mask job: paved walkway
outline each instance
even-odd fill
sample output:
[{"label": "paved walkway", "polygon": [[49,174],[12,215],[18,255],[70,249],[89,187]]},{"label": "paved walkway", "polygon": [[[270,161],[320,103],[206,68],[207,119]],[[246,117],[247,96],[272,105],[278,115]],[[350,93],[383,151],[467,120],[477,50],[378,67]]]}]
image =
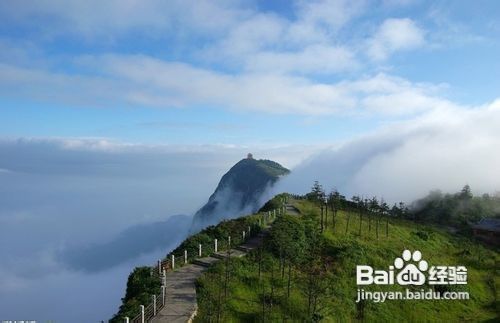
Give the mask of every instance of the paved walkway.
[{"label": "paved walkway", "polygon": [[[198,259],[193,262],[167,274],[166,281],[166,302],[164,306],[151,321],[154,323],[181,323],[190,322],[196,314],[197,308],[196,293],[195,282],[207,268],[216,262],[227,257],[227,251],[221,251],[211,256]],[[265,230],[256,236],[251,238],[241,245],[230,250],[230,257],[242,257],[248,252],[260,246],[267,231]],[[299,215],[299,211],[293,206],[288,204],[286,210],[288,214]]]},{"label": "paved walkway", "polygon": [[[227,251],[222,251],[211,256],[195,260],[192,264],[186,265],[174,271],[167,274],[166,281],[166,301],[165,305],[151,321],[155,323],[174,322],[184,323],[190,321],[195,315],[197,310],[196,293],[195,283],[197,278],[201,276],[204,271],[210,266],[221,259],[224,259],[227,255]],[[258,235],[249,239],[247,242],[237,247],[230,252],[231,257],[242,257],[249,251],[258,247],[262,242],[265,232],[263,232]]]},{"label": "paved walkway", "polygon": [[286,207],[286,213],[290,215],[294,215],[296,216],[300,215],[300,211],[294,206],[290,204],[287,204]]}]

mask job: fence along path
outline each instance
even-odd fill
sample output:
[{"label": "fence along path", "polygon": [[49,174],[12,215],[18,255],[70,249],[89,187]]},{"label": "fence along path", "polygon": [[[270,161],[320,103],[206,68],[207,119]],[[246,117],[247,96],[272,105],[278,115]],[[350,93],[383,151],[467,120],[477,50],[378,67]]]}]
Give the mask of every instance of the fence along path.
[{"label": "fence along path", "polygon": [[171,322],[176,323],[181,323],[190,322],[196,314],[197,307],[195,282],[209,266],[220,260],[225,258],[229,253],[231,257],[239,257],[256,248],[261,244],[266,231],[264,231],[249,239],[243,244],[231,250],[218,252],[211,256],[202,258],[195,260],[192,264],[186,265],[173,272],[169,273],[166,277],[166,283],[165,304],[163,307],[151,321],[155,323]]},{"label": "fence along path", "polygon": [[[300,213],[297,208],[286,202],[284,206],[269,212],[261,219],[264,229],[256,236],[250,237],[250,226],[248,232],[243,231],[243,239],[245,242],[228,251],[217,251],[217,239],[214,240],[215,250],[210,256],[197,258],[188,264],[186,250],[184,254],[184,265],[174,270],[175,263],[180,260],[175,260],[173,255],[171,259],[160,260],[155,268],[158,272],[159,278],[163,277],[162,290],[162,294],[158,296],[153,296],[152,303],[146,306],[141,305],[139,314],[135,317],[131,319],[125,317],[125,323],[139,323],[152,322],[156,323],[171,322],[191,322],[197,312],[197,307],[195,283],[197,278],[209,267],[216,262],[228,256],[233,257],[242,257],[248,252],[260,246],[264,237],[267,233],[268,226],[275,220],[276,216],[285,213],[293,215],[299,215]],[[199,253],[201,256],[201,244]],[[163,268],[163,275],[161,273]]]}]

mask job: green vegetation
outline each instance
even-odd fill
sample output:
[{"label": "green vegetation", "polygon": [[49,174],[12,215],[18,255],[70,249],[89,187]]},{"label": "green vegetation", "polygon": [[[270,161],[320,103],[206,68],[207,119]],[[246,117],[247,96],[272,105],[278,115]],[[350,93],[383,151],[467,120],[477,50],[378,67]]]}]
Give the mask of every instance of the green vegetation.
[{"label": "green vegetation", "polygon": [[[499,304],[498,294],[500,279],[498,265],[500,258],[499,253],[474,242],[463,236],[453,235],[438,227],[415,222],[392,216],[390,210],[382,212],[360,211],[359,202],[347,201],[342,205],[340,195],[326,202],[335,209],[322,217],[321,207],[326,208],[323,200],[312,195],[307,199],[298,199],[292,202],[301,212],[300,216],[283,216],[276,220],[263,246],[245,257],[217,263],[199,279],[197,289],[199,310],[196,318],[197,322],[226,322],[299,321],[345,322],[354,321],[398,322],[409,321],[422,322],[499,321]],[[388,300],[382,303],[364,301],[357,303],[356,265],[367,265],[386,270],[405,249],[419,250],[430,265],[465,265],[468,270],[468,285],[440,285],[433,287],[440,291],[469,291],[470,300]],[[372,285],[363,287],[368,291],[403,291],[402,287],[395,285],[387,286]],[[433,286],[425,285],[414,289],[429,289]]]},{"label": "green vegetation", "polygon": [[152,275],[153,268],[145,266],[135,268],[128,278],[126,291],[126,295],[122,300],[122,304],[119,309],[119,312],[109,321],[113,323],[124,322],[124,318],[128,316],[130,318],[135,317],[138,313],[139,306],[149,304],[151,301],[151,296],[155,294],[160,295],[161,283],[157,275]]},{"label": "green vegetation", "polygon": [[454,194],[444,194],[439,191],[433,191],[427,196],[413,203],[410,216],[418,221],[433,222],[441,224],[452,225],[460,227],[465,227],[471,222],[476,222],[484,217],[500,217],[500,196],[496,195],[483,194],[482,196],[473,196],[469,185],[466,185],[461,191]]},{"label": "green vegetation", "polygon": [[258,210],[263,194],[269,186],[274,184],[280,177],[289,173],[290,171],[279,164],[269,160],[259,160],[246,158],[241,160],[237,163],[223,176],[218,184],[216,189],[207,202],[201,209],[196,212],[193,223],[201,227],[207,224],[215,224],[234,210],[235,212],[239,210],[250,210],[254,212]]},{"label": "green vegetation", "polygon": [[[168,254],[164,259],[169,260],[171,255],[175,255],[176,259],[180,259],[176,263],[176,268],[183,266],[183,260],[184,250],[187,250],[189,262],[198,256],[198,245],[202,243],[202,256],[208,256],[214,252],[214,239],[218,239],[218,249],[221,251],[228,248],[228,237],[231,236],[231,245],[235,246],[243,242],[242,232],[247,231],[250,226],[251,236],[259,233],[265,224],[263,213],[252,215],[236,219],[223,221],[217,225],[208,227],[200,232],[189,237],[181,243],[178,247]],[[136,267],[129,276],[127,283],[126,293],[118,312],[109,322],[114,323],[123,322],[126,315],[130,318],[135,317],[139,312],[139,305],[146,305],[151,303],[152,295],[159,295],[161,288],[161,281],[157,272],[157,267],[150,266]],[[279,195],[276,199],[281,198]]]},{"label": "green vegetation", "polygon": [[262,159],[257,161],[256,161],[259,168],[263,169],[265,173],[272,177],[277,177],[285,175],[290,173],[290,171],[278,163],[270,160],[266,160]]},{"label": "green vegetation", "polygon": [[219,191],[227,187],[231,187],[232,190],[238,192],[246,192],[249,196],[253,196],[255,192],[264,190],[268,184],[273,183],[281,176],[289,173],[289,170],[275,162],[268,160],[243,159],[235,164],[221,179],[215,192]]}]

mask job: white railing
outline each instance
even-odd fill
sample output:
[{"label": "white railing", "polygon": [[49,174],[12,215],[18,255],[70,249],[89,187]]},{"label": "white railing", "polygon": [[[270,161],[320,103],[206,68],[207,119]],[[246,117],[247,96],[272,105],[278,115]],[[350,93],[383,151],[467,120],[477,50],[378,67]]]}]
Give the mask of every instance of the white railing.
[{"label": "white railing", "polygon": [[[131,319],[128,317],[123,318],[125,323],[144,323],[148,322],[165,306],[166,300],[166,273],[176,270],[176,263],[175,261],[176,257],[173,253],[170,258],[171,259],[166,258],[162,260],[158,260],[156,265],[153,268],[152,273],[157,273],[162,283],[161,288],[160,302],[158,299],[157,295],[152,295],[152,301],[148,306],[140,305],[139,308],[139,313]],[[277,212],[280,215],[285,213],[286,209],[280,207],[278,210],[268,211],[268,214],[263,214],[263,218],[259,218],[259,226],[265,227],[276,219]],[[245,242],[251,235],[251,227],[248,226],[247,230],[242,231],[242,242]],[[202,244],[198,244],[198,254],[195,256],[195,260],[203,257],[202,248]],[[214,238],[214,253],[219,252],[219,240]],[[184,265],[188,263],[188,251],[184,250],[183,256],[178,256],[178,258],[184,257]],[[228,236],[227,241],[227,248],[230,249],[231,245],[231,236]]]}]

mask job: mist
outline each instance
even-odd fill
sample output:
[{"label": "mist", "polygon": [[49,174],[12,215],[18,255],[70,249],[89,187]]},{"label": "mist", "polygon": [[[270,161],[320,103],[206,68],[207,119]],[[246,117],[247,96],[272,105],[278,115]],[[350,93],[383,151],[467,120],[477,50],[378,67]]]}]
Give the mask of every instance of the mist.
[{"label": "mist", "polygon": [[276,194],[274,187],[276,185],[269,182],[266,187],[256,194],[255,199],[245,202],[244,201],[244,193],[234,191],[231,186],[225,187],[213,194],[213,199],[208,201],[204,208],[200,209],[194,217],[189,231],[192,235],[211,225],[215,225],[224,220],[237,218],[246,215],[255,213],[268,201]]},{"label": "mist", "polygon": [[[283,192],[306,193],[316,179],[328,190],[335,188],[349,197],[355,194],[383,197],[388,202],[413,201],[436,189],[446,192],[456,192],[468,183],[474,193],[495,192],[500,188],[500,129],[500,100],[487,105],[468,109],[454,107],[433,111],[412,120],[387,124],[376,131],[342,142],[333,143],[329,148],[308,147],[291,145],[279,147],[185,146],[152,146],[117,143],[99,139],[20,139],[0,141],[0,295],[0,312],[4,317],[79,322],[107,320],[116,312],[124,293],[128,274],[136,265],[150,265],[163,256],[188,234],[192,214],[206,203],[223,174],[250,151],[257,157],[275,160],[293,171],[263,194],[259,203],[263,203],[275,193]],[[251,212],[231,205],[224,194],[218,197],[227,207],[222,213],[228,217]]]},{"label": "mist", "polygon": [[125,292],[127,278],[134,266],[152,265],[180,243],[188,234],[192,215],[205,203],[224,173],[251,150],[258,155],[294,165],[300,162],[297,153],[288,156],[285,152],[301,148],[275,147],[271,149],[216,145],[200,146],[168,146],[119,143],[103,139],[22,138],[0,140],[0,274],[0,311],[3,319],[18,319],[53,320],[63,322],[95,322],[108,319],[117,311]]},{"label": "mist", "polygon": [[500,100],[487,105],[468,109],[453,107],[432,112],[412,120],[389,124],[372,133],[367,134],[318,152],[294,168],[291,174],[282,180],[274,190],[275,192],[286,191],[300,193],[308,192],[314,181],[319,180],[326,190],[337,189],[348,197],[353,195],[374,196],[382,197],[389,202],[410,202],[422,197],[434,189],[438,189],[444,192],[457,192],[466,184],[470,185],[474,193],[493,193],[500,189],[500,151],[496,148],[500,146]]}]

